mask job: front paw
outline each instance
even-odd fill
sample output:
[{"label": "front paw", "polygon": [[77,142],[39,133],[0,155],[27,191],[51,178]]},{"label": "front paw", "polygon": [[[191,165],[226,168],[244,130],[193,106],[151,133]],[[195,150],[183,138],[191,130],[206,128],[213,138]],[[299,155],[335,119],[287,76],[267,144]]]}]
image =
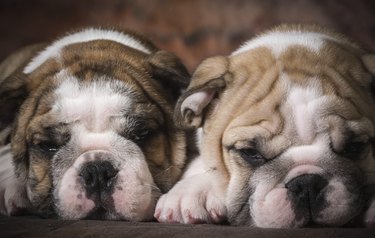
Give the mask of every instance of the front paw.
[{"label": "front paw", "polygon": [[20,181],[20,180],[15,174],[15,170],[13,166],[10,145],[2,147],[0,145],[0,209],[0,214],[9,215],[17,215],[22,214],[26,209],[31,207],[28,199],[25,185],[24,181]]},{"label": "front paw", "polygon": [[27,198],[26,191],[24,185],[23,185],[15,180],[9,183],[1,184],[0,185],[0,214],[2,214],[12,216],[17,215],[21,215],[27,212],[31,206],[29,201]]},{"label": "front paw", "polygon": [[226,218],[226,209],[224,199],[225,194],[220,187],[205,174],[200,174],[187,178],[186,178],[177,183],[168,193],[163,195],[159,200],[157,204],[154,216],[159,222],[168,223],[183,223],[187,224],[208,223],[222,223]]},{"label": "front paw", "polygon": [[371,201],[370,205],[364,215],[364,223],[366,227],[375,227],[375,196],[369,201]]}]

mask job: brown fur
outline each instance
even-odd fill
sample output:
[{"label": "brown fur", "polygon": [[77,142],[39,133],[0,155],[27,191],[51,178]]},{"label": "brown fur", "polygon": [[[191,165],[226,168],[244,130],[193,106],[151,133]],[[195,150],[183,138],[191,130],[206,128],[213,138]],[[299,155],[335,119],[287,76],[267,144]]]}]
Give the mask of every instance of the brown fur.
[{"label": "brown fur", "polygon": [[[162,129],[153,136],[144,149],[146,158],[150,158],[148,162],[156,183],[162,191],[167,191],[179,178],[185,162],[187,150],[186,133],[175,128],[172,121],[173,109],[179,93],[187,84],[189,79],[189,74],[178,58],[171,53],[159,50],[150,42],[142,37],[128,32],[138,39],[150,50],[152,54],[146,54],[118,43],[106,40],[99,40],[68,45],[62,49],[60,62],[50,58],[30,74],[26,75],[19,72],[42,47],[41,45],[26,48],[7,59],[0,67],[0,95],[0,107],[2,111],[0,115],[0,130],[4,129],[14,122],[11,141],[17,175],[25,181],[32,184],[32,188],[37,197],[34,205],[40,205],[49,195],[52,184],[49,172],[50,164],[48,158],[45,158],[32,149],[33,144],[38,144],[38,135],[44,136],[48,127],[57,127],[56,118],[49,116],[48,112],[54,100],[53,91],[60,83],[54,77],[56,73],[63,69],[78,77],[84,82],[88,83],[93,80],[93,75],[106,75],[125,82],[138,90],[142,96],[139,101],[152,106],[144,108],[134,108],[136,114],[142,114],[162,124]],[[19,65],[11,70],[12,65]]]}]

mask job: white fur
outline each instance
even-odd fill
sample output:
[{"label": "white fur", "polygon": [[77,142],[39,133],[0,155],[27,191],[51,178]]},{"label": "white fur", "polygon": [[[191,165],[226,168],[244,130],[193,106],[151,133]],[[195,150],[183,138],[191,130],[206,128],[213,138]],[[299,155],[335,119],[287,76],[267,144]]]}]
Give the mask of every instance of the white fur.
[{"label": "white fur", "polygon": [[[66,219],[80,219],[86,217],[92,210],[95,206],[95,202],[86,197],[84,186],[80,173],[82,166],[91,161],[96,161],[100,158],[103,158],[115,166],[118,171],[117,178],[112,197],[116,214],[122,219],[137,221],[151,218],[153,213],[157,195],[151,190],[155,185],[142,152],[133,142],[126,140],[113,133],[108,138],[112,147],[107,150],[91,150],[84,153],[79,156],[71,167],[65,172],[63,177],[56,187],[54,191],[58,198],[58,207],[60,215]],[[99,157],[95,155],[104,153],[108,156]]]},{"label": "white fur", "polygon": [[337,41],[333,38],[325,34],[314,32],[287,31],[283,32],[275,32],[271,32],[267,34],[258,37],[247,42],[232,54],[233,55],[239,54],[256,48],[262,47],[266,47],[272,50],[275,57],[277,57],[286,50],[290,47],[298,45],[305,47],[317,53],[321,48],[326,39]]},{"label": "white fur", "polygon": [[194,93],[186,98],[181,105],[181,114],[184,115],[186,110],[191,110],[194,114],[193,120],[190,124],[199,126],[201,124],[202,116],[202,111],[212,100],[214,96],[215,92],[213,89],[206,89],[208,90],[199,91]]},{"label": "white fur", "polygon": [[342,224],[345,219],[347,223],[352,216],[352,215],[348,213],[349,208],[352,206],[350,197],[353,195],[348,191],[342,181],[336,178],[334,178],[329,181],[329,183],[326,187],[330,189],[325,198],[328,205],[324,210],[323,209],[320,213],[315,219],[316,222],[321,222],[320,219],[326,224],[331,224],[333,225],[338,224]]},{"label": "white fur", "polygon": [[325,148],[322,144],[316,143],[317,144],[309,145],[295,146],[288,149],[285,153],[283,157],[284,158],[293,161],[295,166],[302,165],[315,165],[322,156],[322,154],[325,150]]},{"label": "white fur", "polygon": [[279,178],[275,176],[270,176],[264,173],[264,171],[261,173],[256,173],[250,180],[251,187],[255,187],[255,190],[249,199],[250,211],[251,216],[256,226],[263,227],[283,228],[288,227],[297,227],[300,223],[295,220],[295,216],[291,202],[288,197],[284,182],[279,180]]},{"label": "white fur", "polygon": [[[79,121],[86,129],[92,132],[102,131],[108,127],[108,123],[111,117],[121,116],[121,113],[125,112],[131,108],[132,104],[132,99],[125,95],[121,95],[115,92],[115,87],[128,87],[122,82],[103,79],[104,80],[99,79],[88,86],[80,86],[77,79],[75,77],[64,74],[62,83],[56,91],[55,94],[57,98],[52,110],[55,113],[66,123]],[[55,77],[60,78],[61,74]]]},{"label": "white fur", "polygon": [[294,178],[295,178],[302,175],[311,174],[315,174],[319,175],[323,174],[324,170],[320,167],[312,165],[299,165],[290,170],[284,180],[284,184],[286,184]]},{"label": "white fur", "polygon": [[207,90],[203,91],[200,91],[193,94],[189,96],[185,99],[181,105],[181,113],[184,113],[185,110],[188,109],[192,110],[196,115],[200,115],[202,111],[202,109],[206,107],[211,101],[213,97],[215,92],[212,90]]},{"label": "white fur", "polygon": [[190,166],[182,179],[166,194],[161,197],[158,202],[155,211],[155,217],[159,222],[170,223],[208,223],[218,223],[222,221],[226,215],[225,198],[225,194],[222,176],[213,171],[207,170],[206,167],[201,159],[197,158]]},{"label": "white fur", "polygon": [[0,214],[10,215],[17,213],[20,209],[24,209],[30,207],[30,205],[26,192],[24,184],[16,178],[14,167],[12,163],[12,157],[11,152],[10,145],[6,145],[8,146],[0,147]]},{"label": "white fur", "polygon": [[300,139],[303,144],[308,144],[312,142],[315,136],[316,130],[315,126],[316,122],[315,121],[317,108],[315,102],[318,99],[322,97],[322,93],[316,85],[313,87],[302,88],[300,87],[294,87],[290,89],[289,95],[287,99],[287,104],[293,112],[292,113],[294,120],[296,129]]},{"label": "white fur", "polygon": [[203,130],[202,128],[198,128],[196,133],[197,147],[200,149],[201,144],[203,136]]},{"label": "white fur", "polygon": [[[61,216],[66,219],[78,219],[86,217],[95,206],[94,202],[85,196],[83,180],[79,175],[82,167],[86,162],[100,158],[95,156],[96,153],[107,153],[110,161],[118,171],[116,184],[112,196],[116,212],[108,215],[107,219],[116,218],[137,221],[152,218],[157,195],[154,190],[155,185],[142,151],[136,144],[118,135],[119,130],[123,130],[135,123],[123,115],[131,113],[133,102],[131,85],[127,85],[123,82],[110,80],[103,78],[98,78],[88,85],[81,86],[76,78],[63,71],[56,75],[57,80],[64,79],[55,92],[56,100],[51,113],[67,123],[73,123],[71,130],[71,140],[74,144],[74,150],[82,154],[75,160],[73,165],[66,171],[61,180],[55,187],[55,194],[59,199],[58,209]],[[118,88],[129,90],[129,93],[117,93]]]},{"label": "white fur", "polygon": [[[275,188],[270,191],[266,188],[261,185],[259,185],[256,190],[257,190],[254,194],[257,194],[254,199],[251,208],[251,213],[254,220],[255,225],[259,227],[270,228],[288,228],[297,226],[295,219],[295,215],[293,211],[292,206],[287,194],[287,189],[281,187],[279,188]],[[259,192],[258,190],[264,190],[269,192]]]},{"label": "white fur", "polygon": [[[64,216],[70,219],[80,219],[86,217],[95,206],[95,202],[85,196],[87,195],[81,185],[77,183],[77,178],[79,178],[80,170],[80,166],[77,165],[81,163],[82,165],[83,161],[77,160],[72,167],[67,170],[64,175],[59,184],[58,194],[59,202],[59,207],[62,207],[64,212]],[[78,195],[82,197],[77,200]]]},{"label": "white fur", "polygon": [[51,58],[59,58],[60,53],[62,49],[66,46],[77,43],[98,40],[111,40],[130,47],[148,54],[151,53],[149,49],[132,36],[124,34],[124,33],[112,30],[106,30],[100,29],[91,28],[75,33],[71,34],[60,39],[56,41],[48,47],[37,56],[24,68],[23,73],[28,74],[32,72],[46,61]]}]

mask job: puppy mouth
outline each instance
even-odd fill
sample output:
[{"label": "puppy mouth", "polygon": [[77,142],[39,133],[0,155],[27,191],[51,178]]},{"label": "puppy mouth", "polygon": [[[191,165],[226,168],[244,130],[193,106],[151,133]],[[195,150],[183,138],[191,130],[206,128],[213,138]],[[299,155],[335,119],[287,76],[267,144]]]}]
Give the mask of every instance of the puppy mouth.
[{"label": "puppy mouth", "polygon": [[[358,216],[364,208],[366,198],[364,196],[363,185],[359,175],[353,174],[333,175],[329,173],[322,173],[318,174],[310,173],[303,173],[296,176],[285,182],[277,184],[271,188],[266,182],[260,183],[255,188],[249,199],[250,209],[249,216],[252,218],[252,222],[259,227],[282,227],[286,228],[299,227],[332,227],[345,226]],[[239,224],[246,222],[246,217],[242,218],[238,216],[233,220]],[[238,206],[235,211],[241,213]],[[239,198],[236,202],[240,201]]]},{"label": "puppy mouth", "polygon": [[288,182],[285,186],[289,192],[287,192],[289,199],[293,202],[295,212],[297,216],[297,220],[303,219],[305,224],[315,224],[315,219],[318,215],[320,211],[326,206],[325,195],[324,191],[329,182],[318,175],[305,174],[297,177]]},{"label": "puppy mouth", "polygon": [[76,165],[69,168],[65,173],[57,187],[54,190],[54,197],[56,201],[56,210],[60,217],[64,219],[74,220],[78,219],[113,220],[142,220],[151,219],[153,215],[151,211],[155,205],[156,198],[155,197],[156,193],[153,188],[155,186],[151,174],[147,169],[146,164],[143,164],[145,169],[135,169],[130,166],[124,166],[117,161],[113,154],[100,152],[88,152],[79,158],[82,160],[77,160]]},{"label": "puppy mouth", "polygon": [[99,220],[108,219],[108,216],[115,213],[114,208],[115,205],[110,193],[99,194],[99,192],[96,196],[92,196],[90,199],[95,203],[95,206],[89,213],[86,217],[86,219],[92,219]]},{"label": "puppy mouth", "polygon": [[110,214],[110,211],[103,206],[99,206],[95,208],[83,219],[90,220],[103,220],[107,219],[109,214]]},{"label": "puppy mouth", "polygon": [[[89,168],[83,171],[80,176],[84,178],[86,197],[94,202],[95,206],[84,219],[95,220],[102,220],[109,219],[115,215],[114,208],[115,205],[112,197],[114,185],[117,180],[117,171],[115,171],[110,163],[104,162],[100,164],[96,163],[91,164],[85,166]],[[101,173],[99,168],[103,168],[104,169]]]}]

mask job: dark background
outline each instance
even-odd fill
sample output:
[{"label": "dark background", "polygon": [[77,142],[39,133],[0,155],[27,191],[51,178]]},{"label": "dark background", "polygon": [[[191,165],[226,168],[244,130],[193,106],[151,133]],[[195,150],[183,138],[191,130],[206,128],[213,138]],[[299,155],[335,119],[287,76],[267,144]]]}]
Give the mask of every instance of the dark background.
[{"label": "dark background", "polygon": [[150,38],[161,48],[175,52],[183,61],[191,71],[206,57],[221,54],[227,54],[235,49],[243,42],[253,36],[277,24],[284,23],[315,23],[329,27],[341,32],[358,41],[366,48],[375,51],[375,0],[238,0],[0,0],[0,60],[13,51],[22,46],[32,43],[54,39],[65,32],[85,26],[120,26],[132,29],[145,34]]}]

